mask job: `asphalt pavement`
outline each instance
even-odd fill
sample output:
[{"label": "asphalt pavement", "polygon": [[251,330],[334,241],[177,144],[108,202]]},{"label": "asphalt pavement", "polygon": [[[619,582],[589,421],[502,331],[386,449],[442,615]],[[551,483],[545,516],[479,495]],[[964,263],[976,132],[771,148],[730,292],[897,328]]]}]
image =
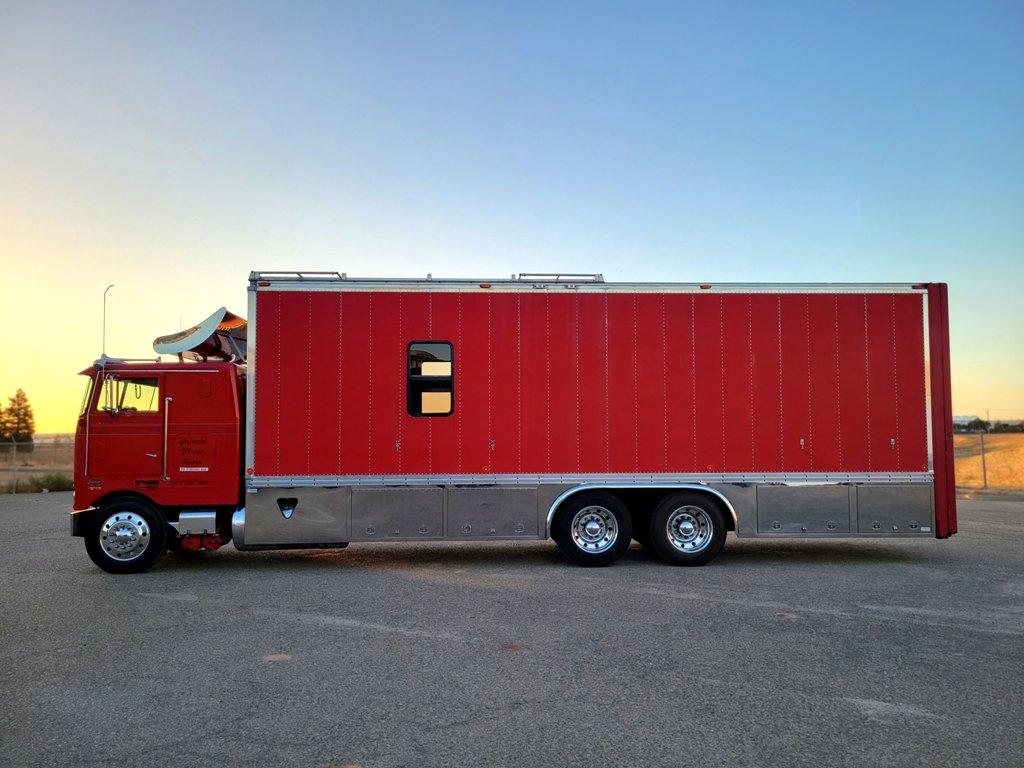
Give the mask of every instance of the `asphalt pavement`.
[{"label": "asphalt pavement", "polygon": [[148,574],[113,577],[94,567],[68,529],[69,493],[0,498],[0,766],[680,766],[1024,766],[1024,502],[985,498],[960,501],[960,534],[949,540],[728,541],[717,561],[703,568],[672,568],[637,547],[611,569],[572,567],[550,542],[362,545],[331,551],[239,553],[230,545],[215,554],[166,555]]}]

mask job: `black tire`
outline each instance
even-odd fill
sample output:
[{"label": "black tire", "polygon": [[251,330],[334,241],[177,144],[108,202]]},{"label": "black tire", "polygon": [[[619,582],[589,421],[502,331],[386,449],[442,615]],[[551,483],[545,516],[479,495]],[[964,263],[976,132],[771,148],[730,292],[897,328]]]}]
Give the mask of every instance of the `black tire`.
[{"label": "black tire", "polygon": [[[116,574],[139,573],[151,567],[164,551],[166,544],[166,523],[160,512],[146,502],[134,499],[127,499],[112,502],[104,506],[94,514],[85,537],[85,544],[88,555],[96,565],[107,572]],[[120,532],[124,535],[124,539],[115,541],[113,535]]]},{"label": "black tire", "polygon": [[704,565],[718,555],[724,545],[727,529],[725,518],[720,506],[705,494],[697,492],[680,492],[665,498],[657,506],[651,516],[649,530],[653,549],[665,560],[673,565],[690,566]]},{"label": "black tire", "polygon": [[[552,526],[552,537],[563,552],[576,564],[587,567],[601,567],[610,565],[617,561],[629,549],[632,533],[632,525],[628,511],[619,499],[607,492],[595,491],[578,493],[567,500],[558,508]],[[595,524],[595,531],[600,527],[600,538],[589,540],[580,535],[573,536],[574,523],[578,524],[578,530],[585,532],[588,515]]]}]

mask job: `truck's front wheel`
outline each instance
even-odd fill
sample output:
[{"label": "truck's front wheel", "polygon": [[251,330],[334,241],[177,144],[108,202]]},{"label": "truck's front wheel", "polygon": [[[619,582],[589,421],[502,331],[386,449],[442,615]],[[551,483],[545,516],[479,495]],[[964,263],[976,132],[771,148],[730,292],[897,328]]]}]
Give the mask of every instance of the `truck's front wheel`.
[{"label": "truck's front wheel", "polygon": [[132,499],[111,502],[99,510],[94,516],[90,531],[85,537],[86,549],[93,562],[103,570],[117,574],[142,572],[151,567],[164,551],[166,540],[165,524],[159,512],[144,502]]}]

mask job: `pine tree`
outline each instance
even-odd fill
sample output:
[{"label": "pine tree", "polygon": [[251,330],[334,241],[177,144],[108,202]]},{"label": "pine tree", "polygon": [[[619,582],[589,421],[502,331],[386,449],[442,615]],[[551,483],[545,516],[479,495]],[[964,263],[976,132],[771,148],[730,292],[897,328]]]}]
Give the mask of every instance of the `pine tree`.
[{"label": "pine tree", "polygon": [[3,415],[4,431],[8,433],[6,439],[13,439],[19,443],[27,443],[32,442],[35,430],[33,410],[24,391],[19,388],[13,397],[9,397],[9,404]]}]

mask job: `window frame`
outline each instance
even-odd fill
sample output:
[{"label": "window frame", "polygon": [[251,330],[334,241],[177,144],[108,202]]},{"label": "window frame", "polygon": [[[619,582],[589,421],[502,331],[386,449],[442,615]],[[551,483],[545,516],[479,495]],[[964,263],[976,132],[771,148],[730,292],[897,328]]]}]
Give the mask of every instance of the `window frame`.
[{"label": "window frame", "polygon": [[[440,337],[433,339],[415,339],[408,342],[406,346],[404,359],[406,391],[406,414],[413,418],[420,418],[451,417],[455,412],[456,359],[454,342]],[[425,379],[445,380],[449,383],[450,407],[446,413],[414,413],[411,409],[411,401],[412,385],[414,381]],[[446,376],[425,376],[421,374],[413,374],[409,364],[411,357],[412,347],[418,344],[446,344],[449,348],[451,355],[451,374]],[[420,379],[413,379],[416,375]]]},{"label": "window frame", "polygon": [[96,377],[90,375],[85,377],[87,380],[86,388],[84,393],[78,416],[80,419],[86,416],[91,410],[93,406],[93,397],[95,390]]},{"label": "window frame", "polygon": [[[101,374],[99,386],[95,387],[94,409],[96,413],[114,417],[124,414],[129,414],[134,418],[144,418],[158,415],[163,412],[162,391],[163,385],[162,376],[149,373],[145,374],[129,371]],[[142,411],[123,407],[124,398],[127,393],[127,385],[136,380],[155,381],[155,409]],[[104,407],[105,388],[108,381],[126,383],[125,390],[121,393],[120,402],[111,409]]]}]

